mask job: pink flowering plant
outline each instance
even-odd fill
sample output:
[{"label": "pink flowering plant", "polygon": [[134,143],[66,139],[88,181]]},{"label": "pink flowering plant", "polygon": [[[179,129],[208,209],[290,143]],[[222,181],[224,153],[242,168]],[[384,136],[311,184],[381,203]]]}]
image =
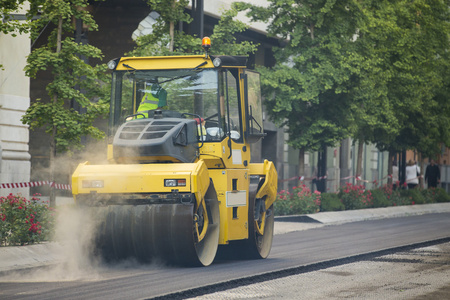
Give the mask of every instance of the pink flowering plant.
[{"label": "pink flowering plant", "polygon": [[344,205],[346,210],[350,210],[368,208],[372,207],[373,203],[373,199],[371,191],[365,189],[364,185],[354,185],[351,183],[347,183],[346,185],[341,187],[338,193],[339,198]]},{"label": "pink flowering plant", "polygon": [[0,197],[0,246],[6,246],[23,245],[37,243],[49,239],[52,233],[54,227],[55,217],[55,213],[54,209],[50,208],[46,202],[41,202],[37,195],[33,196],[30,201],[21,195],[10,194],[6,197]]},{"label": "pink flowering plant", "polygon": [[318,212],[320,209],[320,192],[317,191],[313,192],[304,184],[300,185],[295,187],[294,186],[291,192],[283,190],[278,193],[276,201],[274,206],[276,215],[308,214]]}]

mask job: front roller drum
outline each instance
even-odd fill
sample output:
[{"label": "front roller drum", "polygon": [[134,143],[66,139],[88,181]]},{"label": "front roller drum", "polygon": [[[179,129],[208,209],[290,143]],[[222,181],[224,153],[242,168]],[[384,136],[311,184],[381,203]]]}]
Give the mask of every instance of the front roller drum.
[{"label": "front roller drum", "polygon": [[[196,209],[196,204],[171,204],[131,205],[115,205],[95,208],[104,220],[98,228],[95,243],[96,253],[108,261],[121,260],[129,258],[135,258],[140,261],[151,262],[155,257],[174,264],[190,266],[206,266],[212,263],[217,252],[219,236],[219,206],[214,188],[206,194],[205,202],[206,206],[206,212]],[[198,227],[196,223],[202,216],[198,213],[208,213],[208,223],[201,240],[198,239]]]}]

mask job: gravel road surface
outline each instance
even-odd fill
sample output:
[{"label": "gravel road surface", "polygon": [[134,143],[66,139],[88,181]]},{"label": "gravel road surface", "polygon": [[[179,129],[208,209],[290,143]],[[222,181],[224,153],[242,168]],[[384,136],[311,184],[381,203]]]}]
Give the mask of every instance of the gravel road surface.
[{"label": "gravel road surface", "polygon": [[436,245],[378,257],[371,259],[292,276],[277,279],[201,296],[189,299],[207,300],[244,299],[375,299],[450,299],[450,243]]}]

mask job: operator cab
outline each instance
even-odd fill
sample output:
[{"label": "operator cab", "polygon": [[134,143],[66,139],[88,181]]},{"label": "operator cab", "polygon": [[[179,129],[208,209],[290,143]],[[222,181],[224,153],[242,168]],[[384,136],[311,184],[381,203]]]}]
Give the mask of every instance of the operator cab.
[{"label": "operator cab", "polygon": [[[116,144],[129,152],[130,145],[141,149],[136,153],[126,154],[123,150],[121,155],[137,157],[147,156],[146,162],[155,162],[155,158],[147,155],[156,151],[154,146],[170,142],[175,147],[190,147],[188,158],[174,160],[174,162],[191,162],[198,156],[198,149],[209,143],[226,143],[228,150],[226,157],[230,158],[234,149],[241,149],[245,152],[245,144],[255,142],[264,136],[262,125],[262,111],[259,74],[246,69],[247,57],[237,56],[207,56],[137,57],[122,58],[111,61],[109,65],[113,70],[111,108],[108,136],[115,150]],[[176,128],[170,128],[171,133],[158,131],[168,127],[155,127],[162,122],[168,122]],[[215,150],[215,155],[225,155],[224,151]],[[150,119],[161,120],[148,126]],[[140,139],[152,136],[153,140],[140,141]],[[116,150],[114,156],[117,162]],[[162,156],[164,152],[159,148]],[[197,138],[192,138],[193,133]],[[168,151],[166,146],[163,151]]]}]

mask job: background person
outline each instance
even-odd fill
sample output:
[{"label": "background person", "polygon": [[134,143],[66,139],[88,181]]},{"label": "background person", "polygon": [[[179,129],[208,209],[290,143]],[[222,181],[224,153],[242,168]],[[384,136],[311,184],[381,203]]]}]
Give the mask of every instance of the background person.
[{"label": "background person", "polygon": [[425,174],[425,182],[428,184],[428,188],[436,188],[437,186],[440,182],[440,171],[439,166],[435,164],[435,160],[431,159],[429,164],[426,169]]},{"label": "background person", "polygon": [[397,165],[397,161],[393,161],[392,170],[392,179],[393,189],[397,189],[399,185],[399,170]]},{"label": "background person", "polygon": [[406,180],[408,188],[408,189],[412,189],[416,187],[419,183],[419,179],[418,176],[420,176],[420,167],[418,167],[414,161],[410,159],[407,164],[406,169]]}]

